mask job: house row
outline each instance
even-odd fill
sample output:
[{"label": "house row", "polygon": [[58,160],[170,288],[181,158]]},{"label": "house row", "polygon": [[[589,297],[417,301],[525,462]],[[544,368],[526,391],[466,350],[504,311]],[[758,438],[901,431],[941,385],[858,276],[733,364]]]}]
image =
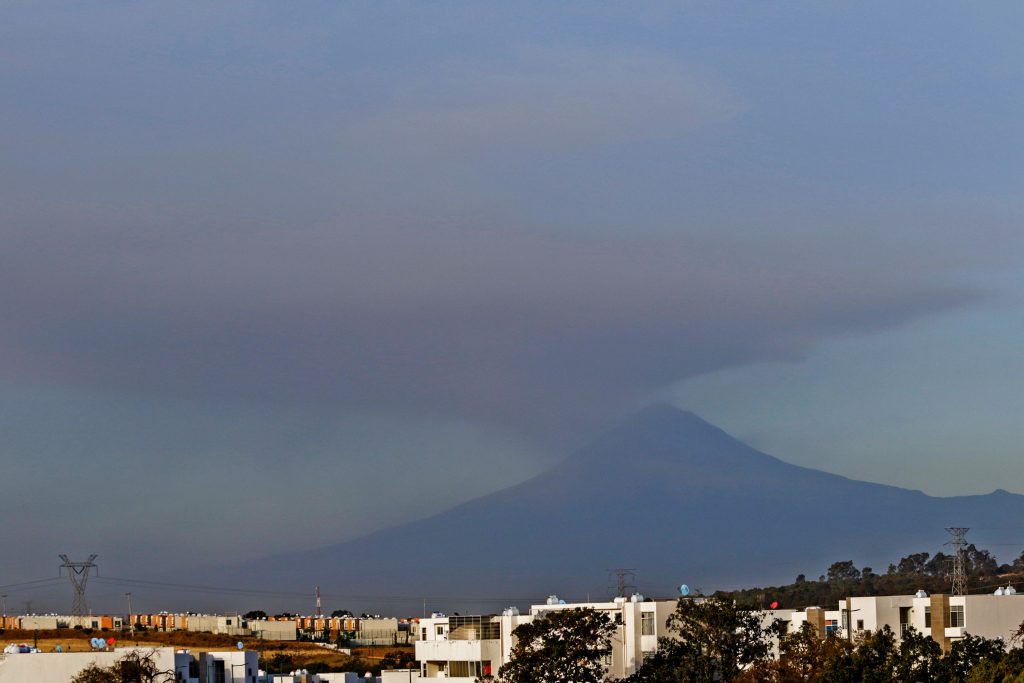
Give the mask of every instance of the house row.
[{"label": "house row", "polygon": [[[527,614],[511,607],[499,615],[475,616],[450,616],[439,614],[419,621],[415,652],[420,678],[442,678],[454,683],[473,683],[478,677],[496,674],[501,665],[509,660],[514,641],[513,630],[552,611],[584,607],[606,614],[614,626],[610,653],[604,662],[607,679],[618,679],[633,674],[658,648],[659,637],[673,637],[667,627],[668,619],[678,604],[677,600],[647,600],[635,594],[631,599],[617,598],[611,602],[567,604],[552,596],[544,604],[532,606]],[[1005,641],[1007,647],[1024,621],[1024,595],[1017,595],[1011,590],[989,595],[928,595],[921,591],[914,595],[845,598],[834,610],[815,606],[802,610],[779,609],[762,612],[763,625],[782,620],[788,632],[795,633],[808,624],[821,637],[840,637],[855,640],[865,634],[889,627],[899,640],[911,629],[931,637],[946,651],[959,639],[972,635]],[[776,641],[773,652],[779,653]]]},{"label": "house row", "polygon": [[351,640],[360,644],[373,645],[389,645],[407,642],[408,623],[394,618],[325,617],[301,616],[270,616],[260,619],[247,619],[240,615],[213,615],[162,613],[150,614],[133,614],[127,623],[145,627],[150,630],[167,631],[181,630],[210,632],[239,636],[254,636],[274,640],[295,640],[298,634],[313,637],[327,637],[334,640],[343,633]]},{"label": "house row", "polygon": [[312,674],[305,671],[271,672],[260,670],[257,652],[245,650],[193,653],[187,650],[168,647],[148,648],[125,647],[81,652],[34,652],[0,655],[0,683],[66,683],[92,664],[104,667],[110,666],[132,653],[150,657],[159,671],[173,673],[174,683],[405,683],[410,674],[403,672],[388,672],[384,677],[375,677],[365,673],[343,672]]},{"label": "house row", "polygon": [[814,607],[792,614],[788,620],[788,631],[799,630],[806,621],[821,637],[832,636],[855,640],[861,635],[889,627],[899,640],[909,629],[930,636],[947,652],[955,641],[969,634],[990,639],[999,639],[1009,644],[1024,621],[1024,596],[1000,588],[995,594],[952,595],[944,594],[927,595],[923,590],[913,595],[862,597],[849,597],[842,601],[833,609]]},{"label": "house row", "polygon": [[42,630],[50,630],[64,628],[89,628],[99,630],[121,630],[125,623],[122,616],[103,615],[73,616],[52,614],[34,615],[5,615],[0,618],[0,628],[7,629]]}]

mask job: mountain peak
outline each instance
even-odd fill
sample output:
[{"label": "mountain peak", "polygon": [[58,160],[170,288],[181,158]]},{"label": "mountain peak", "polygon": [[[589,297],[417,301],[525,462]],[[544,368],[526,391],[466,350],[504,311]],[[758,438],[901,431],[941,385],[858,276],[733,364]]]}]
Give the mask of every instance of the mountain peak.
[{"label": "mountain peak", "polygon": [[664,402],[659,402],[648,406],[621,421],[597,440],[597,442],[624,441],[636,446],[638,440],[645,441],[653,437],[659,440],[668,440],[683,443],[698,439],[714,438],[736,441],[724,431],[692,412]]},{"label": "mountain peak", "polygon": [[723,470],[767,461],[778,462],[773,458],[751,449],[694,413],[666,403],[657,403],[648,406],[621,421],[565,462],[563,466],[569,468],[583,468],[595,472],[620,471],[625,467],[635,472],[643,468],[645,463],[663,473],[665,467],[677,468],[685,464],[703,469]]}]

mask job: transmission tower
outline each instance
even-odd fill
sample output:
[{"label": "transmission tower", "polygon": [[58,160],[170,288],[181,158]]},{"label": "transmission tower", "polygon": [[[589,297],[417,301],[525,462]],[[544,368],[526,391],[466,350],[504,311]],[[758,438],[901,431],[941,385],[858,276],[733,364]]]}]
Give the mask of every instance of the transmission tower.
[{"label": "transmission tower", "polygon": [[59,570],[67,570],[67,575],[72,585],[74,592],[72,611],[72,616],[81,617],[85,615],[87,608],[85,597],[86,585],[91,571],[96,568],[94,561],[99,555],[93,554],[85,562],[71,562],[65,553],[58,556],[63,562]]},{"label": "transmission tower", "polygon": [[318,584],[315,591],[316,601],[316,617],[320,618],[323,616],[321,604],[320,588]]},{"label": "transmission tower", "polygon": [[952,571],[949,577],[952,583],[951,595],[965,595],[967,591],[967,580],[965,566],[965,549],[967,545],[965,537],[970,528],[956,527],[946,528],[947,532],[951,534],[952,538],[944,544],[951,547],[953,551]]},{"label": "transmission tower", "polygon": [[622,568],[609,571],[616,577],[615,588],[615,595],[618,597],[626,597],[627,590],[636,590],[635,581],[635,569]]}]

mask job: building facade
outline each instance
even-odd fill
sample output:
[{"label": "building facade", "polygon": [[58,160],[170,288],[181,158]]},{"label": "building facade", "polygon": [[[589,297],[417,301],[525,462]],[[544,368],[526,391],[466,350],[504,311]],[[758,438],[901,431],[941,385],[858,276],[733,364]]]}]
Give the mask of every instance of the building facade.
[{"label": "building facade", "polygon": [[677,605],[677,600],[645,601],[640,595],[629,599],[619,598],[611,602],[567,604],[552,596],[546,604],[531,606],[529,614],[520,614],[514,609],[507,610],[501,615],[473,616],[435,616],[420,620],[415,645],[421,678],[442,678],[459,683],[473,683],[480,676],[495,675],[502,664],[508,661],[514,643],[513,630],[520,625],[544,617],[548,612],[578,608],[590,608],[607,615],[614,628],[611,640],[611,652],[605,663],[607,678],[622,678],[634,672],[642,665],[644,658],[657,650],[659,637],[666,635],[666,622]]}]

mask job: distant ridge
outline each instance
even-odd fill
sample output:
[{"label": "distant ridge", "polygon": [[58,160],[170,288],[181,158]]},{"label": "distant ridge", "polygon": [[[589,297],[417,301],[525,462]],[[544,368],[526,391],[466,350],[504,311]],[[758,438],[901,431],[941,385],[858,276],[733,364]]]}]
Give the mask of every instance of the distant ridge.
[{"label": "distant ridge", "polygon": [[[460,600],[458,596],[485,596],[522,602],[554,592],[573,599],[606,594],[608,569],[635,567],[642,592],[668,596],[681,581],[708,590],[790,581],[798,573],[825,569],[835,559],[854,559],[859,565],[879,568],[908,552],[938,549],[944,540],[943,526],[995,527],[1024,514],[1024,497],[1001,490],[985,496],[937,498],[915,491],[855,480],[789,464],[751,448],[694,414],[660,403],[627,418],[559,464],[529,481],[453,507],[443,513],[317,550],[249,562],[226,570],[241,585],[288,587],[320,584],[326,593],[377,596],[445,596],[435,608],[495,609],[495,604]],[[211,571],[192,578],[211,581],[226,571]]]}]

